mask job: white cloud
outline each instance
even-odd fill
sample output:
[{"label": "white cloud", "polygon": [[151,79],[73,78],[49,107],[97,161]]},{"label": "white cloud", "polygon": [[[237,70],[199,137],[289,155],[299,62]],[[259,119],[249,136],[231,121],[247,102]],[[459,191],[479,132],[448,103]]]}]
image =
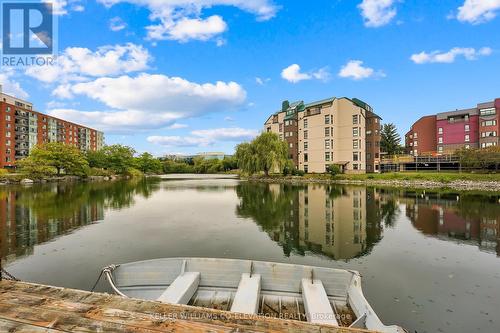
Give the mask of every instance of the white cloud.
[{"label": "white cloud", "polygon": [[363,0],[361,4],[357,6],[361,10],[361,14],[364,19],[365,26],[370,27],[379,27],[387,24],[396,16],[397,12],[394,6],[395,0]]},{"label": "white cloud", "polygon": [[109,24],[110,30],[114,31],[115,32],[121,31],[127,27],[127,24],[119,17],[115,17],[111,19],[110,18]]},{"label": "white cloud", "polygon": [[74,47],[67,48],[57,59],[57,64],[53,66],[32,66],[26,70],[26,74],[38,80],[48,83],[56,82],[79,81],[85,80],[89,77],[93,77],[119,75],[132,72],[140,71],[148,68],[148,63],[151,59],[151,55],[144,47],[131,43],[123,45],[110,45],[99,47],[96,51],[92,51],[88,48]]},{"label": "white cloud", "polygon": [[14,78],[16,73],[13,69],[4,67],[0,69],[0,84],[4,93],[24,99],[30,96],[29,95]]},{"label": "white cloud", "polygon": [[492,54],[492,49],[488,47],[480,48],[482,49],[477,50],[473,48],[462,48],[456,47],[447,52],[435,51],[429,53],[425,52],[426,51],[417,54],[413,54],[410,59],[416,64],[435,63],[453,63],[457,57],[462,56],[468,61],[475,60],[482,56],[488,56]]},{"label": "white cloud", "polygon": [[293,64],[288,67],[282,70],[281,75],[282,78],[292,83],[297,83],[301,81],[315,79],[326,81],[330,77],[330,73],[328,71],[326,67],[319,70],[315,72],[311,72],[305,73],[301,72],[301,67],[297,64]]},{"label": "white cloud", "polygon": [[216,129],[198,130],[192,131],[190,136],[151,136],[147,138],[148,142],[169,147],[204,147],[213,145],[220,141],[238,142],[250,140],[256,137],[258,134],[257,130],[238,128],[218,128]]},{"label": "white cloud", "polygon": [[89,82],[61,85],[55,90],[55,95],[61,98],[82,95],[106,105],[108,111],[80,111],[72,109],[60,109],[48,111],[63,118],[91,125],[99,129],[108,131],[140,129],[163,128],[169,126],[180,128],[181,124],[175,124],[178,120],[201,115],[212,112],[231,110],[243,104],[246,98],[246,91],[236,82],[196,83],[177,77],[170,77],[159,74],[154,75],[143,73],[135,77],[123,76],[115,78],[103,77]]},{"label": "white cloud", "polygon": [[47,1],[47,3],[52,3],[52,7],[54,15],[64,15],[68,14],[68,8],[69,6],[72,11],[80,12],[84,11],[84,6],[80,5],[81,0],[50,0],[52,1]]},{"label": "white cloud", "polygon": [[350,60],[347,64],[342,67],[338,75],[343,78],[349,78],[355,80],[360,80],[372,77],[383,77],[386,75],[381,71],[376,71],[372,68],[363,66],[363,61],[357,60]]},{"label": "white cloud", "polygon": [[163,0],[97,0],[101,3],[108,7],[121,3],[128,3],[146,7],[151,11],[150,20],[155,23],[147,27],[148,33],[148,38],[154,40],[177,40],[185,42],[192,39],[199,40],[208,40],[222,33],[227,30],[227,26],[222,17],[215,15],[205,18],[201,17],[204,9],[211,8],[218,6],[232,6],[256,15],[258,20],[268,20],[275,16],[279,8],[270,0]]},{"label": "white cloud", "polygon": [[167,127],[167,129],[176,130],[174,129],[179,129],[188,128],[189,126],[185,124],[175,123]]},{"label": "white cloud", "polygon": [[258,85],[264,85],[270,81],[271,80],[270,78],[266,78],[256,77],[255,80]]},{"label": "white cloud", "polygon": [[464,4],[458,8],[458,12],[457,19],[463,22],[469,22],[467,23],[477,24],[485,22],[491,20],[496,17],[498,9],[500,11],[500,0],[465,0]]},{"label": "white cloud", "polygon": [[233,117],[227,116],[224,118],[224,121],[229,122],[234,122],[235,120]]},{"label": "white cloud", "polygon": [[176,40],[182,42],[186,42],[190,40],[197,40],[206,41],[226,31],[227,29],[227,24],[219,15],[213,15],[206,19],[196,18],[183,18],[170,24],[159,26],[153,26],[149,27],[149,35],[151,39],[165,39]]}]

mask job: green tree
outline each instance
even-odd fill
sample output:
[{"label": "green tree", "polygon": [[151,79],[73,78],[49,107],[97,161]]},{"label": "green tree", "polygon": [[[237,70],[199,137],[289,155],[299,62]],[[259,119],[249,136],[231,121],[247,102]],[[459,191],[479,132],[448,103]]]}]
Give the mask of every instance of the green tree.
[{"label": "green tree", "polygon": [[389,123],[382,126],[381,135],[381,151],[386,153],[389,155],[393,155],[401,153],[401,138],[397,131],[396,127],[393,123]]},{"label": "green tree", "polygon": [[87,174],[89,167],[88,161],[82,153],[77,147],[57,142],[53,142],[39,145],[32,149],[29,156],[22,162],[19,165],[26,170],[36,171],[36,165],[40,169],[36,172],[42,171],[41,167],[47,167],[44,170],[48,172],[50,167],[54,167],[58,176],[64,171],[66,174],[77,175],[81,176]]},{"label": "green tree", "polygon": [[96,151],[88,150],[86,153],[86,157],[91,168],[98,168],[103,169],[107,168],[107,157],[103,149]]},{"label": "green tree", "polygon": [[149,153],[146,152],[137,157],[135,161],[137,168],[144,173],[151,173],[158,174],[162,172],[163,168],[163,166],[159,159],[158,159],[154,157]]},{"label": "green tree", "polygon": [[124,174],[131,168],[135,167],[134,158],[135,150],[130,147],[118,144],[107,146],[103,147],[103,152],[106,157],[105,161],[105,168],[109,169],[119,174]]},{"label": "green tree", "polygon": [[267,132],[260,135],[250,143],[244,143],[237,146],[236,152],[235,156],[238,162],[238,167],[243,171],[251,175],[257,172],[263,171],[267,177],[271,171],[276,170],[284,171],[283,170],[288,160],[288,148],[286,142],[279,139],[278,135]]}]

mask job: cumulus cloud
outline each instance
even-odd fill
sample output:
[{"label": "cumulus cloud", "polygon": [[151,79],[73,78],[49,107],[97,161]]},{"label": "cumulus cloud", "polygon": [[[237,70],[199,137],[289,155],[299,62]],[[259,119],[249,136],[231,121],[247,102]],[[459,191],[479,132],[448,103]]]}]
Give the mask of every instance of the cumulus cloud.
[{"label": "cumulus cloud", "polygon": [[497,16],[497,12],[500,8],[500,0],[465,0],[464,4],[460,7],[458,9],[457,19],[460,21],[475,24],[483,23],[487,21],[491,20]]},{"label": "cumulus cloud", "polygon": [[94,52],[87,48],[77,47],[72,47],[65,49],[63,53],[57,58],[57,64],[53,66],[34,66],[30,67],[26,70],[26,74],[38,80],[48,83],[86,80],[90,77],[109,76],[140,71],[148,68],[148,63],[152,59],[147,49],[139,45],[129,43],[124,45],[108,45],[100,47]]},{"label": "cumulus cloud", "polygon": [[475,60],[482,56],[488,56],[492,54],[492,49],[488,47],[485,47],[477,50],[473,48],[462,48],[456,47],[446,52],[435,51],[428,53],[424,51],[420,53],[412,55],[410,59],[416,64],[437,63],[453,63],[458,57],[463,56],[466,60],[470,61]]},{"label": "cumulus cloud", "polygon": [[188,125],[179,123],[175,123],[167,127],[167,129],[175,130],[176,129],[181,129],[189,127]]},{"label": "cumulus cloud", "polygon": [[111,19],[110,18],[109,26],[111,31],[117,32],[122,30],[126,28],[127,26],[127,24],[119,17],[115,17]]},{"label": "cumulus cloud", "polygon": [[21,86],[19,82],[15,80],[16,72],[11,68],[4,67],[0,69],[0,84],[4,93],[15,96],[19,98],[26,99],[29,95]]},{"label": "cumulus cloud", "polygon": [[223,111],[234,109],[243,104],[246,98],[246,91],[238,84],[234,82],[196,83],[177,77],[170,77],[160,74],[147,74],[143,73],[133,77],[125,75],[116,78],[108,77],[103,77],[92,81],[61,85],[55,90],[60,98],[78,96],[85,96],[106,105],[107,111],[80,111],[72,109],[59,109],[50,111],[65,119],[84,121],[88,124],[100,129],[113,132],[118,128],[124,130],[162,128],[170,126],[179,128],[180,124],[174,125],[178,120],[201,115],[212,112]]},{"label": "cumulus cloud", "polygon": [[396,16],[397,12],[394,6],[396,0],[363,0],[361,4],[357,6],[361,10],[361,14],[364,20],[365,27],[378,27],[383,26],[389,23]]},{"label": "cumulus cloud", "polygon": [[306,73],[301,71],[301,66],[297,64],[293,64],[288,67],[282,70],[281,75],[282,78],[292,83],[297,83],[301,81],[315,79],[321,80],[325,81],[331,76],[326,67],[319,70],[315,72],[308,72]]},{"label": "cumulus cloud", "polygon": [[350,60],[346,65],[342,66],[338,75],[343,78],[349,78],[355,80],[361,80],[372,77],[385,77],[385,74],[381,71],[376,71],[372,68],[363,66],[363,61],[357,60]]},{"label": "cumulus cloud", "polygon": [[151,11],[150,20],[155,23],[147,27],[148,34],[148,38],[154,40],[177,40],[183,42],[190,40],[200,40],[205,41],[214,38],[227,30],[227,25],[221,16],[213,15],[207,18],[202,18],[202,13],[204,9],[219,6],[231,6],[256,15],[258,20],[268,20],[275,16],[279,8],[270,0],[167,0],[163,1],[153,0],[97,0],[108,7],[121,3],[128,3],[148,8]]},{"label": "cumulus cloud", "polygon": [[80,4],[81,0],[52,0],[47,2],[52,4],[53,13],[56,15],[64,15],[68,14],[69,11],[73,11],[80,12],[84,11],[84,6]]},{"label": "cumulus cloud", "polygon": [[215,128],[217,129],[198,130],[192,131],[190,136],[151,136],[147,138],[148,142],[169,147],[204,147],[209,146],[221,141],[239,142],[254,139],[258,134],[257,130],[238,128]]}]

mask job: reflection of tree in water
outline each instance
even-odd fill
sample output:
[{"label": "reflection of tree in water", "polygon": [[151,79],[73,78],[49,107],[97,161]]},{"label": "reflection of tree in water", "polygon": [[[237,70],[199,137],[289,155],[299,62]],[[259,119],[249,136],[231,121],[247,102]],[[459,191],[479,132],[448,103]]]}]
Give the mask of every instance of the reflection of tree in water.
[{"label": "reflection of tree in water", "polygon": [[150,197],[155,190],[159,189],[159,184],[158,180],[150,179],[141,179],[139,180],[91,183],[71,183],[49,184],[41,186],[15,188],[16,196],[16,204],[25,208],[31,209],[38,217],[49,218],[61,218],[72,216],[76,210],[81,209],[82,206],[97,204],[103,208],[108,208],[119,209],[125,207],[130,207],[134,202],[134,197],[140,195],[146,198]]},{"label": "reflection of tree in water", "polygon": [[104,218],[104,208],[117,209],[132,206],[136,196],[150,197],[159,187],[159,181],[152,179],[137,180],[96,183],[71,183],[49,184],[26,187],[8,187],[0,189],[0,213],[1,247],[2,257],[9,255],[21,256],[31,252],[34,244],[39,244],[50,240],[57,236],[62,235]]},{"label": "reflection of tree in water", "polygon": [[400,196],[399,190],[395,189],[379,189],[378,192],[383,199],[380,204],[381,218],[383,220],[386,227],[394,227],[397,219],[400,213],[400,210],[396,198]]}]

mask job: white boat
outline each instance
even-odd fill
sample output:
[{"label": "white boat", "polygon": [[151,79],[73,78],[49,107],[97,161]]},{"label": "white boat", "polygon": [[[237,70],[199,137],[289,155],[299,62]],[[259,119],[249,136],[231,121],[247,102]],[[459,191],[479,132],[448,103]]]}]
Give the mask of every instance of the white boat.
[{"label": "white boat", "polygon": [[103,271],[114,292],[125,297],[154,300],[166,303],[188,305],[230,311],[238,314],[271,316],[286,319],[308,321],[314,323],[360,328],[389,333],[402,333],[406,331],[399,326],[385,326],[378,317],[363,295],[360,274],[356,271],[319,267],[245,260],[202,258],[164,258],[107,266]]}]

